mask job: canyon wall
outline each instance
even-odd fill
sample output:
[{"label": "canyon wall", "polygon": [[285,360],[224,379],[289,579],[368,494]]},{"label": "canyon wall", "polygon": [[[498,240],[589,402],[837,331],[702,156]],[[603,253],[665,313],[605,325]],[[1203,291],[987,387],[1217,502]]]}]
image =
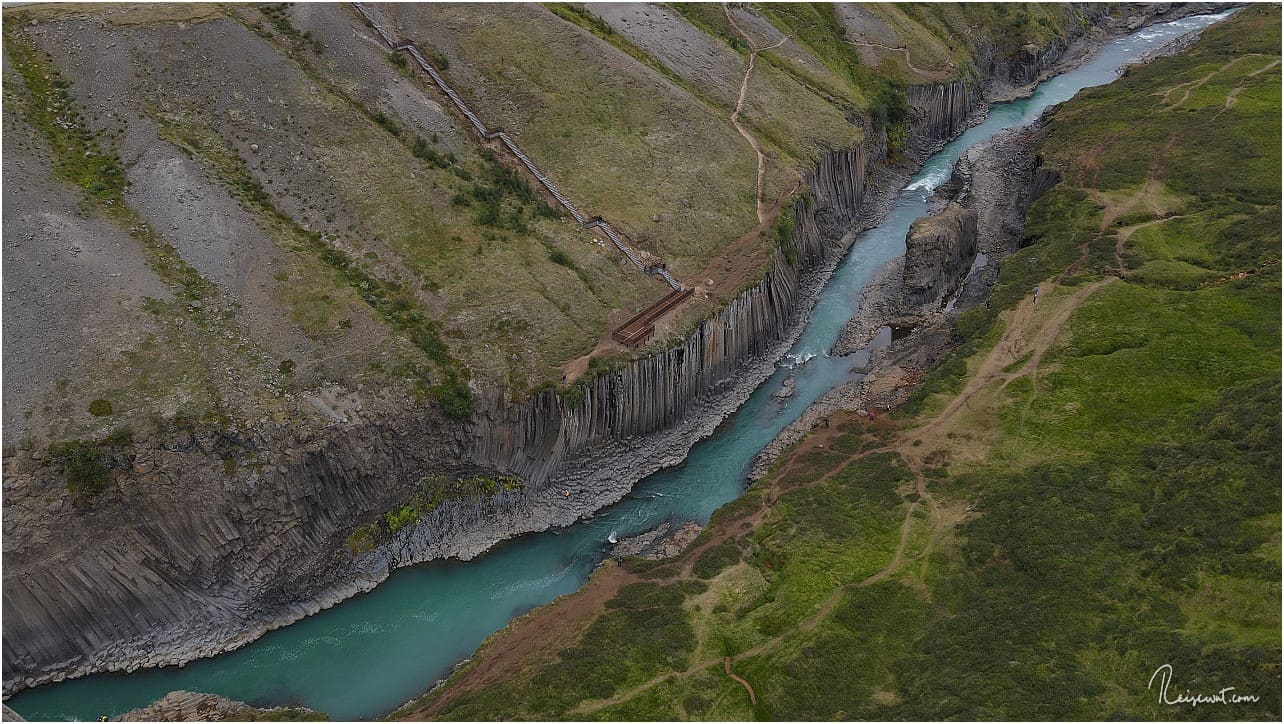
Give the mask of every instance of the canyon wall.
[{"label": "canyon wall", "polygon": [[917,117],[914,127],[913,140],[918,143],[933,143],[952,138],[966,129],[968,122],[977,106],[985,100],[977,85],[962,81],[955,81],[950,83],[925,86],[914,86],[907,89],[907,98]]},{"label": "canyon wall", "polygon": [[[251,430],[198,433],[115,459],[117,486],[81,506],[67,505],[57,493],[59,480],[41,464],[6,470],[6,493],[38,501],[53,496],[48,508],[6,506],[6,525],[32,534],[6,537],[4,676],[5,692],[97,671],[177,664],[233,648],[378,584],[397,566],[444,557],[472,558],[506,537],[565,525],[624,496],[638,478],[677,462],[770,374],[807,308],[800,300],[821,283],[814,270],[840,257],[843,246],[820,227],[839,228],[859,207],[866,188],[867,153],[860,149],[826,154],[808,180],[814,192],[796,201],[791,252],[778,251],[768,275],[705,321],[682,343],[590,381],[581,404],[570,406],[552,389],[516,405],[500,392],[487,391],[477,414],[461,431],[427,408],[365,417],[305,436],[268,422]],[[425,475],[464,475],[496,471],[522,477],[521,489],[456,496],[372,551],[353,556],[344,544],[353,529],[404,503]]]},{"label": "canyon wall", "polygon": [[821,233],[821,224],[840,228],[858,209],[865,192],[868,163],[864,148],[824,154],[805,182],[812,193],[793,202],[794,229],[786,243],[792,248],[776,251],[772,265],[762,281],[728,302],[722,309],[700,323],[693,334],[667,350],[629,362],[622,369],[594,377],[581,384],[582,400],[570,405],[557,390],[546,390],[519,404],[501,391],[487,392],[482,408],[469,426],[463,455],[477,464],[513,473],[537,485],[557,477],[567,458],[607,440],[621,440],[665,430],[709,405],[709,396],[718,398],[741,377],[742,368],[772,350],[790,331],[798,315],[803,276],[838,257],[845,247],[835,237]]}]

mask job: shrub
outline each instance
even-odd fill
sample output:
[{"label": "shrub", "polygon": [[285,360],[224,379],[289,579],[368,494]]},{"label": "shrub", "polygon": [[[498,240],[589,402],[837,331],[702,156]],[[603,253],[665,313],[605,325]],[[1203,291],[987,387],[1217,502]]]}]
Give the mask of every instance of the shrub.
[{"label": "shrub", "polygon": [[740,550],[734,542],[729,540],[702,553],[693,565],[692,573],[699,578],[706,580],[712,578],[722,571],[740,561],[741,555]]},{"label": "shrub", "polygon": [[109,416],[113,414],[113,409],[110,401],[103,399],[95,399],[89,405],[88,410],[91,414],[97,417]]},{"label": "shrub", "polygon": [[446,416],[453,419],[465,419],[472,415],[474,408],[474,399],[470,388],[452,371],[444,380],[431,389],[431,393],[438,402]]},{"label": "shrub", "polygon": [[556,249],[549,252],[549,259],[555,263],[571,269],[575,269],[575,264],[568,254],[564,250]]},{"label": "shrub", "polygon": [[443,54],[437,51],[429,50],[424,53],[426,59],[439,71],[443,72],[448,70],[450,66],[448,58]]},{"label": "shrub", "polygon": [[126,447],[133,444],[133,429],[127,426],[123,426],[114,429],[106,439],[106,443],[113,447]]},{"label": "shrub", "polygon": [[108,482],[110,469],[101,460],[102,452],[99,446],[91,442],[80,440],[74,440],[51,445],[49,457],[52,461],[63,466],[66,485],[69,491],[79,494],[89,495],[102,490]]},{"label": "shrub", "polygon": [[573,385],[567,389],[559,392],[560,396],[567,408],[572,409],[578,408],[583,402],[586,395],[584,385]]},{"label": "shrub", "polygon": [[400,137],[401,131],[400,127],[388,116],[384,112],[380,111],[375,114],[374,119],[376,123],[385,129],[395,137]]},{"label": "shrub", "polygon": [[769,239],[772,245],[781,250],[790,266],[797,266],[798,260],[798,249],[791,241],[795,223],[794,208],[791,204],[788,208],[782,209],[772,226]]}]

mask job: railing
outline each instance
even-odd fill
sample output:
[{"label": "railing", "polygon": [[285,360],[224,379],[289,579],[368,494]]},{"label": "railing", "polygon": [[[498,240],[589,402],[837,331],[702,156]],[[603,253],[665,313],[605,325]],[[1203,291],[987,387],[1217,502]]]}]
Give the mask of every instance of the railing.
[{"label": "railing", "polygon": [[408,42],[398,43],[390,33],[376,21],[361,2],[353,2],[354,7],[392,50],[408,53],[428,75],[484,140],[499,140],[576,221],[584,228],[598,228],[607,236],[618,250],[638,269],[649,275],[659,276],[674,290],[685,289],[662,265],[646,265],[610,225],[599,217],[589,219],[562,194],[547,176],[542,173],[529,157],[520,150],[511,138],[502,130],[490,130],[449,85],[440,74],[423,56],[415,45]]}]

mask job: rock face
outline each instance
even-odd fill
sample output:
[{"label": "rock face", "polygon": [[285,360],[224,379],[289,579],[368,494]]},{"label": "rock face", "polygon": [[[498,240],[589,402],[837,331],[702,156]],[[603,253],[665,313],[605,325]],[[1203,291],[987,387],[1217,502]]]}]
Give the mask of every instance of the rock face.
[{"label": "rock face", "polygon": [[168,722],[213,721],[256,721],[260,720],[279,721],[318,721],[327,719],[318,713],[304,708],[280,708],[262,709],[253,707],[241,702],[214,695],[182,691],[174,691],[148,706],[132,710],[114,719],[114,721],[145,721]]},{"label": "rock face", "polygon": [[952,202],[943,211],[935,215],[919,219],[912,224],[906,238],[906,250],[903,275],[902,301],[908,308],[938,303],[954,290],[963,273],[970,267],[977,251],[977,213]]},{"label": "rock face", "polygon": [[854,216],[866,191],[867,155],[864,149],[827,154],[806,181],[814,196],[794,203],[795,223],[788,250],[779,251],[766,277],[702,323],[681,345],[632,362],[619,371],[585,381],[583,400],[571,406],[554,390],[544,391],[526,402],[514,404],[502,392],[491,393],[470,428],[465,444],[467,457],[480,464],[516,474],[536,484],[566,475],[565,462],[575,454],[610,441],[626,441],[663,430],[671,430],[713,406],[727,408],[727,395],[748,376],[758,377],[747,368],[769,356],[794,329],[802,311],[801,302],[808,273],[839,257],[845,249],[835,234],[822,234],[822,223],[837,230]]},{"label": "rock face", "polygon": [[[795,230],[765,278],[708,319],[683,343],[591,381],[580,404],[572,406],[551,390],[517,405],[498,392],[487,392],[478,412],[463,429],[449,426],[428,409],[375,416],[375,422],[339,423],[301,438],[288,427],[268,423],[246,433],[208,432],[116,460],[116,485],[83,509],[64,505],[60,480],[43,464],[6,467],[6,492],[50,502],[50,508],[6,507],[6,525],[29,536],[6,536],[4,674],[6,691],[99,671],[177,664],[233,648],[378,584],[396,567],[443,557],[472,558],[506,537],[563,526],[624,496],[636,481],[667,465],[678,464],[696,441],[710,432],[774,370],[774,362],[788,348],[825,275],[846,249],[837,233],[863,208],[870,150],[856,149],[827,155],[807,179],[813,194],[795,203]],[[463,475],[495,471],[523,478],[523,488],[451,500],[375,549],[354,557],[344,544],[353,529],[404,503],[421,477],[442,472]],[[201,500],[200,506],[174,506],[177,500]]]},{"label": "rock face", "polygon": [[984,96],[975,85],[957,82],[927,86],[915,86],[907,89],[907,99],[918,115],[915,126],[917,137],[928,141],[952,138],[966,128],[968,122],[977,106],[984,101]]},{"label": "rock face", "polygon": [[654,529],[633,537],[622,540],[610,549],[610,555],[616,557],[635,556],[651,560],[658,560],[676,556],[698,537],[704,528],[693,520],[675,528],[667,521]]}]

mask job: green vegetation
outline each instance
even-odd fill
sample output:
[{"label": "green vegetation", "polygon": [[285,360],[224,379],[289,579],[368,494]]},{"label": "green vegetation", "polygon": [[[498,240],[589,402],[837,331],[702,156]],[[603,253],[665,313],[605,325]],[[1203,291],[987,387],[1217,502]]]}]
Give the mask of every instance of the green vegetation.
[{"label": "green vegetation", "polygon": [[429,476],[419,481],[413,495],[401,506],[384,513],[371,523],[355,528],[346,540],[346,548],[354,555],[368,551],[379,543],[387,540],[404,528],[412,525],[447,501],[472,496],[490,497],[499,493],[519,490],[524,484],[519,478],[503,475],[477,475],[452,480],[441,476]]},{"label": "green vegetation", "polygon": [[890,145],[894,148],[900,148],[906,139],[907,125],[910,115],[910,109],[907,96],[902,84],[894,80],[884,79],[872,94],[873,100],[870,106],[870,115],[875,129],[886,132]]},{"label": "green vegetation", "polygon": [[92,401],[88,408],[89,413],[97,417],[109,416],[112,415],[113,409],[110,401],[100,398]]},{"label": "green vegetation", "polygon": [[[294,97],[315,115],[306,129],[291,128],[327,181],[316,191],[294,187],[289,178],[270,178],[280,170],[251,157],[254,172],[286,213],[295,213],[290,196],[306,204],[318,196],[328,205],[324,227],[304,214],[296,216],[304,228],[321,230],[327,242],[338,236],[341,247],[372,274],[416,292],[459,366],[453,376],[431,368],[408,375],[420,392],[439,396],[444,409],[468,415],[471,386],[506,386],[518,397],[559,376],[564,361],[586,354],[598,340],[612,310],[641,303],[653,293],[649,280],[618,266],[615,251],[588,244],[588,232],[558,221],[559,212],[535,194],[505,185],[505,174],[524,184],[526,177],[500,148],[497,172],[467,126],[428,134],[415,119],[386,104],[372,105],[354,89],[364,81],[292,51],[288,36],[267,34],[317,92]],[[316,341],[353,340],[366,332],[346,336],[344,307],[347,295],[333,294],[327,304],[309,305],[319,290],[329,293],[325,277],[303,267],[302,277],[274,291],[289,300],[292,318]],[[504,117],[500,110],[525,106],[516,96],[499,103],[470,96],[491,84],[471,82],[499,57],[487,50],[480,68],[466,51],[477,14],[471,13],[459,28],[460,47],[452,47],[450,61],[429,47],[430,38],[417,39],[428,60],[442,70],[460,61],[468,70],[458,89],[488,122],[525,136],[531,130]],[[434,84],[410,62],[397,71],[416,81],[427,96],[442,101]],[[237,6],[227,12],[253,29],[261,13]],[[540,7],[526,7],[521,11],[564,29],[565,23]],[[547,258],[548,248],[562,248],[573,261],[574,269]],[[255,132],[252,126],[220,132],[229,143]],[[433,11],[447,23],[455,11],[445,7]],[[172,106],[172,95],[156,97],[158,107]],[[538,46],[546,61],[557,57],[548,46]],[[396,375],[390,382],[403,384],[408,376]],[[512,13],[500,11],[483,15],[503,17]],[[524,24],[517,37],[530,34]],[[518,66],[527,61],[513,54]]]},{"label": "green vegetation", "polygon": [[793,204],[787,204],[782,207],[773,224],[769,236],[769,241],[772,246],[780,251],[791,266],[798,266],[798,248],[792,241],[795,221]]},{"label": "green vegetation", "polygon": [[549,252],[549,256],[550,260],[557,264],[573,269],[576,267],[573,260],[566,252],[559,249],[556,249]]},{"label": "green vegetation", "polygon": [[705,551],[696,561],[691,572],[698,578],[707,580],[713,577],[730,566],[740,562],[741,558],[741,552],[738,545],[733,541],[726,541]]},{"label": "green vegetation", "polygon": [[73,440],[54,444],[49,451],[49,457],[52,462],[62,466],[68,490],[78,495],[88,495],[101,491],[109,481],[110,468],[102,462],[103,451],[98,444],[80,440]]},{"label": "green vegetation", "polygon": [[127,427],[118,427],[102,440],[86,440],[80,439],[57,442],[50,445],[46,457],[48,462],[62,467],[66,486],[79,502],[105,489],[110,481],[114,455],[126,451],[133,443],[133,431]]},{"label": "green vegetation", "polygon": [[[780,3],[763,6],[766,16],[783,31],[789,33],[815,55],[830,71],[847,82],[856,99],[866,105],[875,131],[886,133],[892,148],[899,148],[905,141],[910,109],[903,83],[861,63],[855,47],[848,40],[846,31],[833,5],[826,3]],[[789,66],[781,58],[773,62],[782,69]]]},{"label": "green vegetation", "polygon": [[707,101],[695,87],[646,51],[631,43],[614,31],[611,25],[593,13],[590,8],[570,3],[548,2],[543,5],[560,18],[585,29],[619,49],[694,95]]},{"label": "green vegetation", "polygon": [[[276,397],[270,370],[233,321],[236,304],[221,298],[217,287],[183,259],[180,253],[132,207],[127,196],[124,168],[113,148],[114,132],[94,129],[78,107],[70,85],[51,58],[23,30],[30,17],[23,11],[6,12],[4,53],[22,82],[5,85],[6,107],[30,127],[53,169],[53,180],[80,190],[83,199],[76,213],[123,231],[136,241],[150,271],[175,295],[171,302],[145,297],[137,307],[154,316],[155,328],[142,336],[135,349],[125,351],[122,357],[108,356],[93,360],[94,371],[72,389],[57,391],[62,398],[45,409],[66,422],[46,431],[52,439],[69,439],[97,433],[97,426],[83,416],[85,406],[77,397],[106,393],[92,404],[91,417],[115,416],[129,422],[141,422],[157,409],[180,405],[216,425],[226,421],[226,408],[220,404],[218,381],[223,374],[265,380],[268,384],[253,391],[254,399],[270,410]],[[92,378],[93,389],[84,389]]]},{"label": "green vegetation", "polygon": [[457,160],[453,153],[448,152],[444,154],[438,152],[421,136],[416,136],[412,150],[414,155],[427,163],[432,167],[441,169],[450,168],[456,164]]},{"label": "green vegetation", "polygon": [[[525,215],[528,209],[534,217],[555,218],[561,215],[558,210],[546,203],[538,197],[525,177],[503,163],[489,149],[482,153],[484,168],[481,179],[469,187],[468,192],[456,194],[452,201],[455,205],[475,207],[474,221],[476,225],[527,234],[530,230]],[[421,137],[416,144],[416,155],[420,147]],[[570,258],[562,252],[562,259]]]},{"label": "green vegetation", "polygon": [[681,669],[694,647],[694,633],[683,603],[685,595],[678,587],[646,582],[625,586],[606,605],[607,611],[590,626],[578,644],[556,654],[556,662],[536,674],[527,688],[520,690],[502,686],[488,687],[481,696],[472,697],[449,712],[448,717],[462,719],[523,718],[523,712],[544,712],[552,718],[566,717],[575,703],[584,699],[604,697],[622,687],[642,682],[663,671]]},{"label": "green vegetation", "polygon": [[686,19],[691,24],[710,36],[720,39],[738,53],[747,54],[749,50],[747,43],[730,25],[720,4],[683,2],[681,3],[672,3],[671,7]]},{"label": "green vegetation", "polygon": [[586,388],[584,385],[576,384],[558,392],[567,409],[573,410],[578,408],[583,402],[586,396]]},{"label": "green vegetation", "polygon": [[859,89],[868,76],[861,63],[856,49],[848,42],[845,28],[837,16],[837,9],[830,3],[778,3],[763,7],[766,16],[782,30],[791,34],[833,72]]},{"label": "green vegetation", "polygon": [[308,48],[316,55],[320,55],[324,49],[323,45],[319,38],[313,37],[309,31],[300,31],[291,21],[288,13],[288,9],[291,3],[270,3],[262,5],[258,8],[281,36],[287,39],[293,45],[295,49]]},{"label": "green vegetation", "polygon": [[[716,513],[705,534],[726,539],[664,562],[625,562],[628,572],[647,581],[626,588],[567,651],[530,656],[512,680],[456,692],[448,686],[429,696],[443,718],[746,719],[1276,719],[1280,706],[1280,305],[1279,8],[1260,6],[1243,10],[1185,54],[1133,69],[1119,83],[1085,93],[1059,110],[1041,141],[1042,154],[1067,177],[1029,211],[1027,247],[1006,260],[989,309],[970,310],[955,319],[956,349],[892,421],[842,420],[823,448],[804,438],[754,489]],[[1146,683],[1162,663],[1174,667],[1173,690],[1212,694],[1229,685],[1259,701],[1197,708],[1160,705]],[[642,598],[659,622],[686,626],[664,646],[611,635]],[[1018,322],[1022,333],[1052,332],[1039,351],[1003,357],[996,343]],[[723,656],[756,689],[757,705],[722,670]],[[997,353],[1002,376],[976,378],[978,367]],[[947,415],[940,412],[970,382],[968,404]],[[1035,283],[1046,288],[1036,308],[1026,295]]]},{"label": "green vegetation", "polygon": [[[379,277],[363,262],[352,257],[333,241],[327,241],[320,232],[306,230],[281,210],[227,142],[192,118],[156,114],[155,119],[163,137],[210,164],[226,179],[237,197],[267,219],[271,219],[296,247],[308,251],[328,268],[338,281],[349,287],[381,318],[392,328],[401,333],[437,367],[439,379],[428,388],[446,415],[455,419],[466,419],[473,412],[474,400],[467,382],[467,370],[450,355],[449,348],[440,335],[440,324],[431,318],[412,290],[400,282]],[[427,382],[431,380],[426,371],[416,370],[417,374]]]}]

